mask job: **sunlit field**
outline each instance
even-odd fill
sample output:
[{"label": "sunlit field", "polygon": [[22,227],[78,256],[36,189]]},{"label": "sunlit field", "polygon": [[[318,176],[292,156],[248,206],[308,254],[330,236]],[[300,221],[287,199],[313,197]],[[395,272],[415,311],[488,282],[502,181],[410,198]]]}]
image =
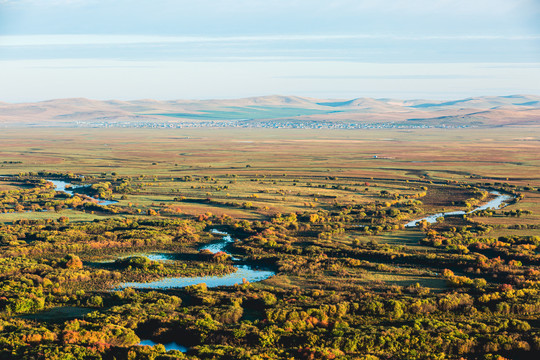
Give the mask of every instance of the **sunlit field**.
[{"label": "sunlit field", "polygon": [[[498,129],[433,129],[348,131],[225,129],[124,129],[120,131],[66,128],[6,129],[1,132],[0,205],[1,331],[4,355],[65,359],[75,352],[81,358],[267,358],[385,359],[478,358],[478,354],[503,354],[512,358],[534,358],[539,349],[538,309],[540,202],[540,145],[535,127]],[[405,224],[438,212],[470,211],[500,195],[510,198],[502,208],[440,218],[408,228]],[[74,196],[55,190],[50,180],[65,182]],[[246,272],[229,285],[219,285],[222,280]],[[220,243],[223,234],[231,234],[231,242]]]}]

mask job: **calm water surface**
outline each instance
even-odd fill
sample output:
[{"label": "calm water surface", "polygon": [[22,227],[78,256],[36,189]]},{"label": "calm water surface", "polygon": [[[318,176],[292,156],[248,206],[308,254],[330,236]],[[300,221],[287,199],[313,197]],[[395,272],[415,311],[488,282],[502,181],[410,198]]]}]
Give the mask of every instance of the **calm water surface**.
[{"label": "calm water surface", "polygon": [[[183,352],[187,352],[188,348],[184,346],[178,344],[174,342],[169,342],[171,343],[161,344],[165,347],[166,351],[175,350],[177,350]],[[137,345],[144,346],[153,346],[159,344],[151,340],[143,340]]]},{"label": "calm water surface", "polygon": [[[204,283],[210,288],[222,286],[230,286],[243,283],[244,281],[253,282],[262,281],[276,274],[275,272],[266,270],[260,270],[248,265],[235,265],[237,270],[233,273],[219,276],[176,277],[166,278],[152,282],[130,282],[124,283],[119,286],[120,289],[126,288],[147,289],[166,289],[179,288]],[[234,241],[228,233],[212,229],[211,233],[222,235],[221,242],[214,243],[201,247],[200,250],[207,250],[213,253],[224,252],[231,255],[225,251],[226,246]],[[166,261],[171,259],[171,254],[142,254],[153,260],[160,261]],[[233,261],[238,262],[238,258],[232,257]]]},{"label": "calm water surface", "polygon": [[[60,180],[46,180],[49,182],[53,183],[54,186],[56,191],[59,191],[64,192],[70,195],[70,196],[74,196],[75,192],[74,190],[78,188],[82,188],[90,186],[91,185],[73,185],[70,183]],[[108,200],[97,198],[99,206],[100,205],[105,205],[103,206],[114,204],[118,202],[113,200]]]},{"label": "calm water surface", "polygon": [[469,214],[478,211],[490,209],[498,209],[507,206],[507,202],[511,201],[513,198],[512,196],[495,191],[490,191],[491,194],[496,195],[496,198],[481,206],[480,206],[469,212],[461,211],[443,212],[431,215],[420,219],[414,220],[406,224],[405,227],[413,227],[417,226],[420,222],[425,220],[429,223],[435,223],[439,217],[462,215]]}]

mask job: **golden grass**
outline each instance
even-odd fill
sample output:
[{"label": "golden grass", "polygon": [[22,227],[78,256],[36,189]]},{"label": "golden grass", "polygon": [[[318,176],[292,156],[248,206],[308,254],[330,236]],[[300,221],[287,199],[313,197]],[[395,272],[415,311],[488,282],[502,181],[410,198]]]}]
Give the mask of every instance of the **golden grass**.
[{"label": "golden grass", "polygon": [[[300,212],[327,207],[335,202],[350,204],[375,201],[382,190],[409,195],[419,191],[421,186],[429,186],[428,196],[422,199],[426,212],[457,208],[450,201],[467,199],[467,193],[449,192],[437,185],[416,182],[453,180],[483,182],[507,182],[519,185],[540,186],[540,157],[540,141],[524,141],[539,129],[514,127],[501,129],[445,129],[329,131],[281,129],[124,129],[120,130],[59,128],[21,129],[4,129],[0,135],[0,156],[6,161],[22,161],[22,164],[2,164],[0,175],[43,170],[89,174],[116,173],[121,176],[146,176],[143,180],[134,182],[146,185],[141,193],[130,195],[118,205],[126,206],[128,202],[144,207],[177,206],[184,214],[195,215],[208,212],[242,218],[256,219],[275,213]],[[488,224],[521,223],[540,223],[540,192],[530,191],[522,202],[507,208],[531,210],[534,214],[518,218],[476,218]],[[213,177],[217,182],[181,182],[170,180],[188,175]],[[204,203],[208,197],[214,202],[234,202],[234,207]],[[349,186],[353,191],[334,189],[331,185]],[[175,202],[174,197],[184,196],[192,202]],[[254,206],[253,210],[242,209],[241,204],[249,202]],[[219,191],[208,187],[213,185],[229,188]],[[2,183],[3,189],[12,189],[11,185]],[[323,184],[330,188],[319,188]]]},{"label": "golden grass", "polygon": [[229,173],[244,174],[302,175],[316,178],[330,174],[345,177],[408,179],[416,179],[426,176],[435,180],[444,179],[465,180],[471,175],[483,176],[494,181],[506,181],[523,184],[538,183],[540,176],[537,170],[540,166],[540,141],[523,141],[524,136],[539,130],[520,128],[490,129],[444,129],[336,131],[235,129],[125,129],[112,131],[108,129],[45,129],[4,129],[0,135],[0,155],[3,159],[24,162],[20,164],[6,164],[1,171],[5,173],[45,169],[65,171],[81,170],[87,173],[116,172],[123,175],[176,176],[195,173],[216,175]]}]

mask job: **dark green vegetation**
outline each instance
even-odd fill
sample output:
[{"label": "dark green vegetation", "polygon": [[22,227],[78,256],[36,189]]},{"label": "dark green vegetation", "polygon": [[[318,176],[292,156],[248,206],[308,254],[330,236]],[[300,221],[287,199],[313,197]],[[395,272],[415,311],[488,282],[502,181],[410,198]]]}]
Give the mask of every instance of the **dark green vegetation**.
[{"label": "dark green vegetation", "polygon": [[[520,131],[482,133],[499,141],[473,142],[460,132],[419,133],[416,143],[404,132],[363,133],[364,139],[351,139],[351,133],[334,133],[332,139],[308,139],[289,133],[284,136],[246,132],[231,140],[223,140],[223,133],[197,132],[198,141],[178,140],[184,133],[139,132],[132,142],[99,131],[80,134],[66,130],[70,136],[57,135],[54,146],[30,131],[24,140],[5,133],[12,150],[4,150],[3,174],[16,176],[0,178],[0,291],[0,357],[32,359],[274,359],[536,359],[540,352],[540,254],[540,198],[535,141],[513,140]],[[156,280],[164,277],[218,275],[236,271],[230,258],[197,250],[203,245],[219,239],[210,229],[226,231],[238,238],[227,250],[247,264],[257,264],[275,271],[277,275],[261,282],[210,289],[203,285],[161,291],[117,289],[123,282]],[[452,217],[414,229],[403,228],[407,222],[436,212],[473,208],[491,198],[486,189],[513,195],[516,201],[502,209]],[[74,198],[55,190],[46,179],[61,179],[85,186]],[[190,349],[185,354],[157,346],[137,346],[142,338],[164,344],[175,342]],[[148,257],[151,252],[175,254],[171,261],[157,261]],[[119,200],[115,204],[102,206],[93,197]],[[479,151],[473,168],[467,161],[474,150]],[[403,139],[398,141],[367,139],[379,136]],[[426,162],[412,163],[406,155]],[[94,147],[99,140],[108,146]],[[372,153],[385,155],[374,160]]]}]

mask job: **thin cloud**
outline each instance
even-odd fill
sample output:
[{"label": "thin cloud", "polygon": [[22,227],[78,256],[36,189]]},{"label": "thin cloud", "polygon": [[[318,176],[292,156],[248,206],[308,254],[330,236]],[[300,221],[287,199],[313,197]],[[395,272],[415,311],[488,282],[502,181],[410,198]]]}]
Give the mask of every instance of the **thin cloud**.
[{"label": "thin cloud", "polygon": [[0,5],[4,4],[7,5],[33,5],[56,6],[60,6],[76,4],[86,4],[91,2],[95,2],[95,0],[0,0]]},{"label": "thin cloud", "polygon": [[303,41],[368,40],[427,41],[447,40],[452,41],[486,41],[497,40],[508,41],[531,40],[540,40],[540,34],[526,35],[447,35],[406,36],[389,34],[354,34],[332,35],[328,34],[312,35],[269,35],[247,36],[153,36],[131,35],[16,35],[0,36],[0,46],[19,46],[72,45],[111,45],[185,43],[242,42],[259,42],[263,41],[272,42]]},{"label": "thin cloud", "polygon": [[362,80],[440,80],[444,79],[448,80],[457,79],[455,80],[468,79],[482,79],[489,78],[488,76],[460,74],[414,74],[410,75],[329,75],[325,76],[317,75],[291,76],[278,77],[284,79],[296,79],[319,80],[348,80],[346,79],[355,80],[359,79]]}]

